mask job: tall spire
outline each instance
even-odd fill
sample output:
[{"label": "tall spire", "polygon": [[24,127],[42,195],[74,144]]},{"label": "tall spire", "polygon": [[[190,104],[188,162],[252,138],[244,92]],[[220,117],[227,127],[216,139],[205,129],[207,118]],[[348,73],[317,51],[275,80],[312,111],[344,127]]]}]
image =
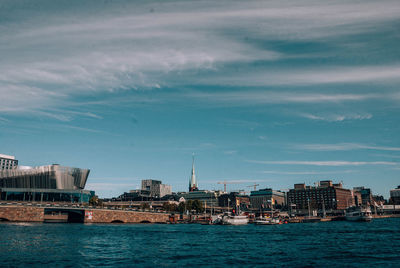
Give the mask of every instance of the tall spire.
[{"label": "tall spire", "polygon": [[189,186],[189,190],[190,192],[198,190],[197,186],[195,173],[194,158],[194,152],[192,155],[192,169],[190,181]]}]

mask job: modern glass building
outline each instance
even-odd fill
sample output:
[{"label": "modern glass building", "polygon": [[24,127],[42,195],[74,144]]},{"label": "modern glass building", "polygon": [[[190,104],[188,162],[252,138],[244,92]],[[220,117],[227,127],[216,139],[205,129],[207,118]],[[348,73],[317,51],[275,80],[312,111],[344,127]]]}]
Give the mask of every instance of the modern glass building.
[{"label": "modern glass building", "polygon": [[56,202],[70,202],[74,203],[87,202],[94,195],[94,191],[88,191],[84,189],[90,170],[61,166],[57,164],[35,167],[27,167],[15,166],[11,169],[0,169],[0,200],[13,201],[36,201],[43,202],[47,201]]}]

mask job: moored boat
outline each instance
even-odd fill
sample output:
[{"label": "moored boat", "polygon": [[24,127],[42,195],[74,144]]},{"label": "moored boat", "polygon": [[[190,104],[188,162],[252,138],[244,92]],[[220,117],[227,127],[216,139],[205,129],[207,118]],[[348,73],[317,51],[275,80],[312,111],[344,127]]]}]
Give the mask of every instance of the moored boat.
[{"label": "moored boat", "polygon": [[248,224],[248,217],[243,215],[234,215],[224,214],[222,218],[222,224],[225,225],[243,225]]},{"label": "moored boat", "polygon": [[259,225],[271,225],[280,224],[280,220],[277,218],[265,218],[261,217],[263,218],[258,218],[254,220],[254,224]]},{"label": "moored boat", "polygon": [[349,221],[370,221],[372,220],[372,216],[371,209],[368,207],[365,208],[361,207],[351,207],[346,210],[346,214],[345,219]]}]

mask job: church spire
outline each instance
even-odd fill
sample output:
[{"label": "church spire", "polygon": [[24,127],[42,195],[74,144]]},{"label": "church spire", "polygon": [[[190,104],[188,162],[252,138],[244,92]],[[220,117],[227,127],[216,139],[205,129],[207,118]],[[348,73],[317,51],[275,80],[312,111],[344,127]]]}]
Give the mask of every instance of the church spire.
[{"label": "church spire", "polygon": [[192,159],[192,169],[191,176],[189,184],[189,190],[190,192],[195,191],[197,191],[198,190],[197,185],[195,173],[194,158],[194,154],[193,152]]}]

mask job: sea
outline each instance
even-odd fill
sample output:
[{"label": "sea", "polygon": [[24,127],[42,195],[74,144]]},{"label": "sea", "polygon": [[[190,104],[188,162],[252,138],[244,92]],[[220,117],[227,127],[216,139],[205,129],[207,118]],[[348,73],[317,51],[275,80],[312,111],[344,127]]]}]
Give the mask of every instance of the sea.
[{"label": "sea", "polygon": [[296,224],[227,226],[190,224],[64,224],[28,223],[0,223],[0,267],[92,267],[96,266],[109,267],[277,267],[285,266],[290,267],[364,267],[368,266],[391,267],[400,267],[400,218],[388,218],[384,219],[375,219],[371,222],[348,222],[344,221]]}]

